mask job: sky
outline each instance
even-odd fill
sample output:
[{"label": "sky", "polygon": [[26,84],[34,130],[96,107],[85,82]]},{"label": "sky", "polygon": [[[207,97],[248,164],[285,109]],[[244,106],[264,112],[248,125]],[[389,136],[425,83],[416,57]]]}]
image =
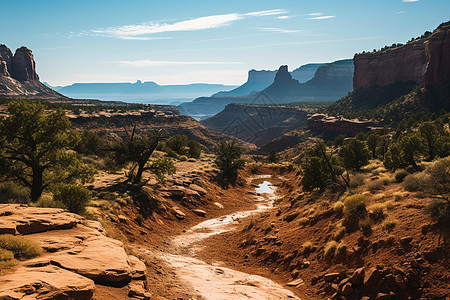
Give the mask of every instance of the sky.
[{"label": "sky", "polygon": [[160,84],[218,83],[236,85],[244,83],[249,69],[275,69],[286,63],[291,71],[304,64],[316,62],[330,62],[340,59],[351,58],[357,53],[409,40],[435,28],[441,23],[450,20],[450,0],[322,0],[309,1],[297,0],[238,0],[188,0],[146,0],[28,0],[12,1],[0,0],[2,9],[0,21],[0,44],[6,44],[12,51],[21,46],[29,47],[33,52],[41,80],[54,86],[67,85],[78,82],[120,82],[153,81]]}]

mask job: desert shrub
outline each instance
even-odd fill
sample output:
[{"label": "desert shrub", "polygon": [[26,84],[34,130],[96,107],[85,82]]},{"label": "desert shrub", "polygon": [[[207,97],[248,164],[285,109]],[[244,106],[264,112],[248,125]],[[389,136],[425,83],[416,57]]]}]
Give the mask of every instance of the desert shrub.
[{"label": "desert shrub", "polygon": [[185,135],[179,135],[181,134],[172,136],[166,140],[165,144],[166,150],[171,150],[177,154],[179,155],[183,155],[187,154],[187,149],[189,141],[188,137]]},{"label": "desert shrub", "polygon": [[217,157],[215,161],[221,172],[220,176],[223,183],[227,180],[234,184],[238,176],[238,170],[243,168],[245,165],[245,161],[240,158],[244,150],[233,140],[221,140],[215,145],[215,150]]},{"label": "desert shrub", "polygon": [[191,158],[199,159],[201,154],[201,148],[200,144],[196,141],[192,140],[189,140],[188,145],[187,145],[189,149],[188,150],[188,156]]},{"label": "desert shrub", "polygon": [[164,158],[158,159],[152,162],[150,166],[148,167],[151,172],[156,175],[159,182],[162,183],[165,181],[165,176],[166,174],[170,175],[175,173],[176,172],[176,168],[174,162],[171,158],[165,157]]},{"label": "desert shrub", "polygon": [[298,222],[300,226],[303,226],[308,224],[309,222],[309,218],[305,217],[303,217],[299,219]]},{"label": "desert shrub", "polygon": [[16,236],[8,234],[0,235],[0,248],[11,251],[16,259],[27,259],[31,258],[36,257],[42,254],[43,250],[38,243],[25,237],[21,236]]},{"label": "desert shrub", "polygon": [[380,203],[376,203],[378,204],[374,204],[369,207],[370,218],[376,222],[379,222],[385,219],[386,217],[385,212],[384,214],[385,205]]},{"label": "desert shrub", "polygon": [[14,258],[14,253],[8,250],[0,248],[0,272],[5,269],[7,269],[17,265],[18,261]]},{"label": "desert shrub", "polygon": [[402,182],[406,176],[410,175],[409,174],[406,170],[402,169],[400,169],[396,171],[394,175],[395,181],[398,183]]},{"label": "desert shrub", "polygon": [[80,133],[80,142],[76,145],[75,150],[80,153],[88,155],[92,155],[92,154],[96,155],[101,156],[106,152],[107,148],[107,144],[105,140],[94,132],[87,130],[85,130]]},{"label": "desert shrub", "polygon": [[0,183],[0,203],[25,203],[27,202],[29,198],[29,194],[28,190],[24,187],[13,182],[4,182]]},{"label": "desert shrub", "polygon": [[81,214],[85,213],[87,205],[92,195],[88,189],[83,186],[75,184],[69,184],[64,183],[57,185],[54,189],[54,200],[63,203],[68,210],[74,213]]},{"label": "desert shrub", "polygon": [[351,188],[355,188],[362,185],[364,183],[365,177],[364,175],[359,173],[360,174],[356,174],[350,177],[350,184],[349,184]]},{"label": "desert shrub", "polygon": [[365,143],[357,139],[352,139],[348,142],[344,143],[339,152],[339,156],[342,158],[344,166],[347,169],[359,171],[362,167],[368,163],[370,156],[370,154]]},{"label": "desert shrub", "polygon": [[335,255],[338,244],[337,242],[333,240],[327,243],[324,249],[324,256],[326,260],[328,260],[332,259]]},{"label": "desert shrub", "polygon": [[64,208],[65,210],[66,206],[62,203],[63,202],[57,201],[52,197],[48,195],[43,195],[35,204],[35,206],[39,207],[50,208]]},{"label": "desert shrub", "polygon": [[367,183],[367,189],[372,192],[376,190],[379,190],[384,184],[382,180],[376,179],[377,180],[373,180]]},{"label": "desert shrub", "polygon": [[391,210],[395,208],[396,205],[395,205],[393,201],[388,201],[384,203],[385,206],[387,210]]},{"label": "desert shrub", "polygon": [[359,225],[364,236],[369,236],[372,232],[372,220],[369,218],[365,218],[359,221]]},{"label": "desert shrub", "polygon": [[345,198],[343,202],[344,206],[344,213],[348,215],[360,215],[365,214],[366,210],[366,203],[367,197],[364,195],[360,194],[356,194]]},{"label": "desert shrub", "polygon": [[408,191],[420,191],[421,189],[421,185],[424,179],[424,177],[422,173],[417,173],[419,174],[411,174],[405,177],[402,183],[403,187]]},{"label": "desert shrub", "polygon": [[188,159],[186,155],[182,155],[177,158],[181,161],[187,161]]},{"label": "desert shrub", "polygon": [[313,249],[313,245],[312,242],[308,241],[302,244],[301,251],[303,255],[307,255],[311,253]]},{"label": "desert shrub", "polygon": [[338,213],[342,213],[344,209],[344,204],[340,201],[338,201],[333,204],[333,211]]},{"label": "desert shrub", "polygon": [[449,229],[450,227],[450,203],[446,201],[440,200],[433,200],[430,204],[426,206],[426,211],[431,218],[439,225],[444,228]]},{"label": "desert shrub", "polygon": [[392,218],[387,218],[382,224],[382,229],[387,232],[389,232],[389,233],[393,231],[397,224],[397,220]]}]

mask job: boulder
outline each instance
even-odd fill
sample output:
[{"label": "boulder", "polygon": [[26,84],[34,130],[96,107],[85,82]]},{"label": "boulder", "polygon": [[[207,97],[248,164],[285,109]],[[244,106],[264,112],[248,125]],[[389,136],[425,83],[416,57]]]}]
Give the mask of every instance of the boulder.
[{"label": "boulder", "polygon": [[194,209],[192,210],[193,212],[194,213],[199,216],[204,217],[206,216],[206,212],[204,210],[198,209]]},{"label": "boulder", "polygon": [[338,280],[339,274],[340,273],[328,273],[324,275],[324,278],[323,276],[325,282],[334,282],[337,278]]},{"label": "boulder", "polygon": [[381,278],[381,274],[379,270],[375,268],[372,268],[365,272],[365,273],[363,282],[365,286],[374,286],[378,283]]},{"label": "boulder", "polygon": [[182,220],[186,218],[185,212],[184,214],[178,207],[174,206],[173,208],[172,206],[171,212],[177,219]]},{"label": "boulder", "polygon": [[130,297],[148,300],[151,299],[151,294],[146,291],[145,285],[144,281],[133,281],[128,284],[128,296]]},{"label": "boulder", "polygon": [[62,209],[52,208],[44,208],[28,207],[27,205],[17,204],[0,204],[0,215],[2,216],[0,219],[0,233],[21,234],[26,234],[37,233],[52,230],[65,229],[69,229],[74,227],[81,222],[84,218],[75,214],[66,211]]},{"label": "boulder", "polygon": [[185,197],[189,199],[201,200],[200,199],[200,194],[196,191],[190,189],[186,189],[185,192]]},{"label": "boulder", "polygon": [[49,265],[38,267],[30,267],[22,266],[6,276],[0,277],[0,299],[75,299],[86,300],[92,298],[95,286],[92,280],[80,275],[58,267]]},{"label": "boulder", "polygon": [[145,264],[136,257],[136,256],[131,255],[129,256],[128,257],[128,262],[130,266],[132,271],[132,275],[133,279],[143,279],[146,277],[146,273],[147,269]]},{"label": "boulder", "polygon": [[189,187],[191,190],[195,191],[202,196],[206,195],[206,193],[207,193],[205,189],[196,184],[190,184]]},{"label": "boulder", "polygon": [[51,259],[52,264],[57,265],[92,279],[97,282],[106,282],[110,283],[130,281],[133,276],[131,267],[128,262],[128,257],[121,242],[114,240],[102,235],[90,237],[78,246],[76,246],[67,251],[63,251],[54,255]]}]

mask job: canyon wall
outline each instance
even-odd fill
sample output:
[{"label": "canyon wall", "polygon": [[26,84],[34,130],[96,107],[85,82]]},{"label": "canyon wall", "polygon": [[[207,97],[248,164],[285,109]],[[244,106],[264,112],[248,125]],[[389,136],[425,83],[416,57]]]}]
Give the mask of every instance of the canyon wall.
[{"label": "canyon wall", "polygon": [[429,37],[425,37],[408,43],[399,47],[382,51],[358,54],[353,58],[355,69],[353,83],[353,91],[363,88],[381,87],[400,82],[413,82],[419,84],[424,84],[427,88],[441,84],[449,81],[450,77],[450,21],[440,25]]},{"label": "canyon wall", "polygon": [[363,88],[368,88],[376,86],[384,86],[395,83],[412,81],[418,83],[422,83],[427,63],[425,52],[425,39],[420,39],[400,47],[378,52],[366,53],[355,55],[353,60],[355,69],[353,81],[353,90],[357,90]]}]

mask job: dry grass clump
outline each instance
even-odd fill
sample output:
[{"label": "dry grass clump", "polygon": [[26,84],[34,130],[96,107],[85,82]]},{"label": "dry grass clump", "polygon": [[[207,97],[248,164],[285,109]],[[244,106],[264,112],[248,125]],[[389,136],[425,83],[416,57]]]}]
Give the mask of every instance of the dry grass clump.
[{"label": "dry grass clump", "polygon": [[335,255],[338,244],[337,242],[333,240],[327,243],[324,249],[324,256],[326,260],[328,260],[332,259]]},{"label": "dry grass clump", "polygon": [[394,200],[396,201],[400,201],[403,197],[403,193],[399,192],[395,192],[394,194],[393,192]]},{"label": "dry grass clump", "polygon": [[409,175],[409,174],[406,170],[402,169],[398,170],[394,173],[395,182],[399,183],[403,181],[405,178],[405,177]]},{"label": "dry grass clump", "polygon": [[385,219],[386,217],[386,213],[385,215],[384,211],[386,207],[385,204],[381,203],[377,203],[372,205],[368,208],[371,219],[375,221],[375,222],[379,222]]},{"label": "dry grass clump", "polygon": [[307,241],[302,244],[301,251],[303,255],[307,255],[313,252],[313,247],[314,247],[312,243],[313,242]]},{"label": "dry grass clump", "polygon": [[398,221],[397,220],[392,218],[387,218],[382,224],[382,229],[387,232],[392,232],[396,226]]},{"label": "dry grass clump", "polygon": [[379,190],[383,185],[383,183],[377,179],[378,180],[373,180],[367,183],[367,189],[372,192],[376,190]]},{"label": "dry grass clump", "polygon": [[370,163],[363,167],[361,169],[365,171],[371,171],[380,167],[382,163],[380,163],[382,162],[377,160],[374,160],[370,161]]},{"label": "dry grass clump", "polygon": [[16,259],[27,259],[31,258],[36,257],[42,254],[43,250],[38,243],[25,237],[21,236],[16,236],[8,234],[0,235],[0,248],[6,250],[11,251]]},{"label": "dry grass clump", "polygon": [[359,221],[359,225],[364,236],[369,236],[372,232],[372,220],[369,218],[365,218]]},{"label": "dry grass clump", "polygon": [[310,218],[304,217],[303,217],[299,219],[298,222],[300,226],[303,226],[308,224],[310,220],[308,219]]},{"label": "dry grass clump", "polygon": [[18,262],[14,257],[14,253],[11,251],[4,249],[0,248],[0,275],[2,270],[11,268],[15,266]]},{"label": "dry grass clump", "polygon": [[335,251],[335,256],[339,258],[342,258],[346,256],[347,252],[347,248],[348,248],[346,244],[342,242],[338,244]]},{"label": "dry grass clump", "polygon": [[422,184],[425,178],[423,177],[425,177],[423,173],[419,173],[417,174],[411,174],[405,177],[402,183],[403,187],[408,191],[420,191],[422,186]]},{"label": "dry grass clump", "polygon": [[375,176],[380,174],[383,173],[387,172],[386,168],[382,167],[379,167],[377,168],[373,170],[372,170],[371,174]]},{"label": "dry grass clump", "polygon": [[366,202],[367,198],[366,195],[360,194],[356,194],[345,198],[343,202],[344,206],[344,213],[348,215],[355,214],[365,213],[366,211]]},{"label": "dry grass clump", "polygon": [[333,204],[333,211],[337,213],[342,213],[344,209],[344,205],[343,202],[339,201],[338,201]]},{"label": "dry grass clump", "polygon": [[346,231],[346,228],[341,224],[339,224],[336,228],[332,235],[332,239],[336,241],[340,241],[345,235]]}]

